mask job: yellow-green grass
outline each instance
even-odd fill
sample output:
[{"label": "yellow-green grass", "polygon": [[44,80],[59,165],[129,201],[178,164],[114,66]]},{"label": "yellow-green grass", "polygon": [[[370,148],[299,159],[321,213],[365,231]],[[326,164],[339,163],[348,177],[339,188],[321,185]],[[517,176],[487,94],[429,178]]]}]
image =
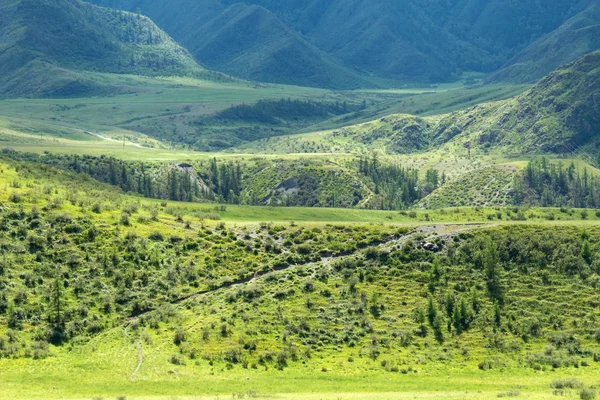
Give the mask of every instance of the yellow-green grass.
[{"label": "yellow-green grass", "polygon": [[[498,371],[479,371],[476,365],[466,367],[430,366],[408,375],[378,371],[374,365],[372,369],[354,368],[342,360],[329,359],[324,363],[317,361],[305,366],[290,367],[282,371],[271,369],[269,371],[237,368],[230,371],[211,367],[204,361],[201,365],[175,366],[168,363],[160,350],[146,352],[140,373],[130,380],[129,376],[136,366],[138,360],[136,347],[123,334],[122,329],[116,329],[71,352],[62,348],[56,356],[43,360],[0,360],[0,373],[3,400],[56,399],[91,400],[95,398],[114,399],[122,395],[128,399],[151,400],[184,400],[246,398],[271,399],[371,399],[375,400],[443,398],[454,399],[497,399],[500,393],[519,391],[518,398],[533,399],[545,399],[554,398],[550,385],[553,380],[564,378],[575,378],[590,386],[599,384],[598,368],[572,368],[551,372],[536,372],[530,369],[505,369]],[[574,399],[580,398],[577,390],[568,390],[559,398]],[[337,367],[337,363],[346,365],[342,368]]]}]

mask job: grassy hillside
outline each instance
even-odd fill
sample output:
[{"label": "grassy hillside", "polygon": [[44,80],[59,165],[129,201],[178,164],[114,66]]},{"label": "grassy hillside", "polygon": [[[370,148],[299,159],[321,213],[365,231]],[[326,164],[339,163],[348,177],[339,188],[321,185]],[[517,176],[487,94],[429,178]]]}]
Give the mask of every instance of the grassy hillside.
[{"label": "grassy hillside", "polygon": [[11,0],[2,4],[3,21],[0,27],[0,35],[5,39],[0,46],[0,93],[5,97],[34,96],[62,97],[103,95],[119,93],[120,89],[116,84],[108,84],[89,72],[94,72],[156,76],[201,76],[205,70],[197,64],[189,53],[178,45],[146,17],[130,13],[102,8],[75,0],[44,1],[22,0]]},{"label": "grassy hillside", "polygon": [[[600,238],[596,215],[581,223],[578,214],[563,214],[569,225],[535,216],[537,209],[527,213],[530,222],[509,223],[513,209],[460,209],[388,219],[370,211],[324,210],[310,216],[301,209],[286,209],[295,222],[257,223],[275,219],[270,208],[234,207],[211,210],[208,206],[158,202],[128,197],[96,182],[47,167],[3,160],[0,164],[0,183],[8,189],[1,196],[2,253],[0,275],[0,365],[6,399],[106,397],[225,396],[263,398],[271,396],[329,398],[384,398],[421,395],[447,396],[460,391],[466,398],[489,399],[508,393],[542,399],[560,391],[573,398],[594,385],[600,358],[597,287],[599,283],[596,255]],[[487,214],[496,218],[492,226],[467,224],[467,220],[488,221]],[[300,222],[319,214],[331,222]],[[75,370],[79,370],[77,386],[69,382]],[[357,377],[371,379],[367,387]],[[365,216],[370,224],[357,223]]]},{"label": "grassy hillside", "polygon": [[547,76],[529,91],[513,100],[482,105],[466,111],[453,114],[441,120],[434,134],[440,142],[453,139],[454,145],[458,144],[480,149],[499,147],[514,154],[551,152],[562,153],[572,152],[580,146],[596,142],[600,121],[597,116],[598,100],[600,93],[600,52],[595,52],[587,55]]},{"label": "grassy hillside", "polygon": [[517,83],[534,82],[561,66],[600,48],[600,6],[594,5],[570,19],[554,31],[545,35],[521,51],[499,70],[489,76],[488,81],[495,82],[503,81]]},{"label": "grassy hillside", "polygon": [[[372,122],[298,138],[300,143],[318,139],[318,146],[307,146],[307,154],[325,148],[335,148],[350,152],[365,152],[377,150],[392,154],[423,152],[438,149],[450,154],[468,156],[472,153],[500,153],[514,155],[556,153],[563,154],[578,153],[580,147],[585,146],[588,151],[594,152],[598,145],[597,136],[600,126],[597,114],[600,95],[600,52],[594,52],[560,68],[543,79],[531,89],[513,99],[480,104],[474,107],[440,116],[422,118],[408,115],[391,115]],[[284,138],[273,141],[273,147],[277,146]]]}]

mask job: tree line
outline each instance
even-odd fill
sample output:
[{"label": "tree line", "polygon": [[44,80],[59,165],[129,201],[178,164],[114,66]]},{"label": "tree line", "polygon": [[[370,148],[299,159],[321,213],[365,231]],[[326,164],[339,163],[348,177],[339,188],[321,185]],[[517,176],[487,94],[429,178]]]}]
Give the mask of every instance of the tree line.
[{"label": "tree line", "polygon": [[424,179],[419,177],[419,170],[411,168],[407,168],[397,165],[381,163],[375,155],[370,158],[360,158],[358,161],[358,169],[361,174],[369,178],[374,183],[374,193],[380,197],[380,200],[377,208],[386,209],[403,209],[411,206],[417,201],[423,198],[444,183],[446,179],[445,174],[440,175],[436,169],[427,169]]},{"label": "tree line", "polygon": [[516,205],[527,204],[548,207],[561,207],[594,208],[600,207],[600,179],[596,176],[590,174],[586,168],[578,170],[572,161],[567,168],[560,162],[551,162],[546,158],[538,158],[530,161],[524,171],[514,179],[512,198]]}]

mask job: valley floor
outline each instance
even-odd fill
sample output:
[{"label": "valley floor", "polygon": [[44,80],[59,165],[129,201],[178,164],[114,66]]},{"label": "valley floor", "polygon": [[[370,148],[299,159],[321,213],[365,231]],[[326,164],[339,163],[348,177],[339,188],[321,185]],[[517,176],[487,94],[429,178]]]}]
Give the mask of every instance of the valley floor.
[{"label": "valley floor", "polygon": [[313,361],[306,365],[288,368],[283,371],[243,369],[239,366],[230,371],[210,366],[204,360],[198,365],[174,368],[155,352],[144,354],[144,361],[137,375],[128,379],[139,359],[134,343],[129,343],[121,330],[114,330],[106,334],[111,337],[110,343],[100,344],[100,339],[82,349],[57,355],[46,360],[1,361],[2,398],[6,400],[55,399],[83,400],[102,399],[171,400],[246,399],[284,399],[335,400],[370,399],[377,400],[438,398],[457,399],[492,399],[502,397],[514,397],[528,399],[546,399],[553,398],[580,399],[578,390],[565,390],[558,393],[551,386],[552,382],[561,379],[576,379],[588,385],[598,385],[600,381],[598,367],[564,369],[554,372],[536,372],[530,369],[508,368],[497,371],[479,371],[473,362],[463,366],[443,365],[432,365],[408,374],[381,372],[375,365],[352,368],[340,367],[344,360]]}]

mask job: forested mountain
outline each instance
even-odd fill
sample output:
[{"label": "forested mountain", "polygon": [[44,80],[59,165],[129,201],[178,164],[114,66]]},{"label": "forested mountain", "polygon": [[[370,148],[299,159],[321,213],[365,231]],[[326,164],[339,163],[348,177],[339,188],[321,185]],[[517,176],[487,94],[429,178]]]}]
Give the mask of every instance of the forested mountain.
[{"label": "forested mountain", "polygon": [[600,49],[600,4],[595,4],[569,20],[554,31],[542,37],[521,51],[490,77],[490,82],[503,81],[517,83],[534,82],[564,64],[592,51]]},{"label": "forested mountain", "polygon": [[[327,87],[345,88],[367,84],[361,79],[357,80],[353,73],[413,82],[443,81],[455,78],[465,71],[491,72],[502,66],[518,52],[556,29],[590,5],[590,0],[553,0],[542,2],[531,0],[516,2],[503,0],[481,1],[460,0],[454,1],[432,0],[320,0],[298,1],[247,0],[242,2],[231,0],[176,0],[167,3],[159,0],[90,0],[101,5],[133,11],[141,10],[192,52],[204,66],[242,77],[267,81]],[[570,61],[580,54],[574,51],[571,58],[565,56],[559,61]]]},{"label": "forested mountain", "polygon": [[37,95],[62,96],[105,94],[117,90],[95,77],[91,77],[83,72],[97,72],[154,76],[177,75],[193,76],[201,74],[203,70],[188,52],[177,44],[146,17],[138,14],[103,8],[76,0],[8,0],[0,4],[0,94],[15,96]]}]

